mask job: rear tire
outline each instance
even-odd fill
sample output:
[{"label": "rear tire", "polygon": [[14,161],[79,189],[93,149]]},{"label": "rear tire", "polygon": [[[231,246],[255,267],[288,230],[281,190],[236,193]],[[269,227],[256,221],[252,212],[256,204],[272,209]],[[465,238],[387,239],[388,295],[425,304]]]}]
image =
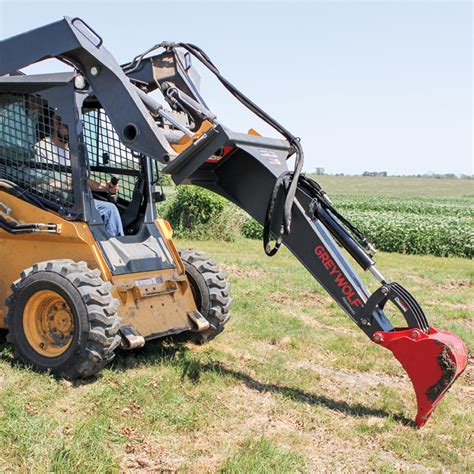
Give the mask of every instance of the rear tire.
[{"label": "rear tire", "polygon": [[89,377],[96,373],[114,358],[114,351],[120,344],[121,338],[118,334],[121,325],[121,321],[117,314],[119,303],[111,294],[111,284],[102,280],[99,270],[90,270],[85,262],[75,262],[71,260],[53,260],[36,264],[21,273],[20,278],[12,284],[12,292],[6,302],[9,310],[6,319],[9,329],[7,339],[13,346],[15,357],[41,371],[47,371],[70,380]]},{"label": "rear tire", "polygon": [[230,311],[232,300],[230,293],[231,286],[227,279],[227,275],[225,271],[219,268],[215,262],[207,257],[205,253],[189,249],[179,251],[180,255],[185,267],[186,274],[190,283],[196,303],[197,308],[204,317],[210,324],[210,328],[205,331],[197,333],[187,333],[183,336],[187,339],[198,344],[203,344],[211,340],[223,331],[225,325],[231,316]]}]

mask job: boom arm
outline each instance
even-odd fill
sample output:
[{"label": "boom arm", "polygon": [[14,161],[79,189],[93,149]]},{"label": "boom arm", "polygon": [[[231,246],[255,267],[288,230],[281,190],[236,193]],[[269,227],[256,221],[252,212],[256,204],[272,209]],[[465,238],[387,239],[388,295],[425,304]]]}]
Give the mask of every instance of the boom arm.
[{"label": "boom arm", "polygon": [[[414,386],[418,403],[417,426],[422,427],[446,392],[467,366],[467,350],[460,338],[453,334],[437,330],[430,326],[420,306],[407,290],[397,283],[388,281],[379,273],[370,257],[358,243],[351,237],[337,218],[323,206],[317,196],[311,194],[304,182],[299,182],[291,210],[292,221],[290,233],[281,232],[282,222],[273,220],[270,231],[281,240],[360,328],[376,343],[391,350],[407,372]],[[281,176],[287,172],[286,159],[289,152],[289,142],[250,135],[237,134],[221,129],[202,142],[195,141],[197,150],[186,150],[163,170],[171,174],[177,183],[190,183],[204,187],[223,196],[245,210],[263,225],[268,224],[268,202]],[[366,269],[370,269],[382,285],[371,295],[338,246],[336,240]],[[406,321],[406,328],[395,329],[383,311],[386,301],[391,301],[401,312]],[[205,163],[212,150],[222,146],[226,150],[222,159]],[[276,196],[275,213],[281,217],[284,205],[284,196],[280,193]]]}]

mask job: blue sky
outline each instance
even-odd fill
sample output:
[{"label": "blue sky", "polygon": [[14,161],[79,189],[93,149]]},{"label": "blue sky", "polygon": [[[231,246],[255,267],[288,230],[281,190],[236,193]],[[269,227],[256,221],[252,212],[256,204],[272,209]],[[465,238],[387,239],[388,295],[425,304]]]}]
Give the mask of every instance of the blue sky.
[{"label": "blue sky", "polygon": [[[241,2],[171,1],[33,2],[0,0],[0,36],[4,38],[58,19],[64,15],[83,17],[104,39],[105,45],[121,62],[125,62],[154,43],[164,40],[188,41],[201,46],[217,64],[224,75],[301,139],[305,150],[307,172],[321,165],[329,172],[360,173],[366,170],[385,170],[392,174],[435,172],[473,173],[472,29],[473,7],[471,2],[351,1],[301,2],[265,1]],[[271,132],[223,91],[211,76],[203,73],[203,92],[207,102],[222,121],[237,131],[252,127],[267,134]],[[35,72],[48,71],[48,64],[34,67]]]}]

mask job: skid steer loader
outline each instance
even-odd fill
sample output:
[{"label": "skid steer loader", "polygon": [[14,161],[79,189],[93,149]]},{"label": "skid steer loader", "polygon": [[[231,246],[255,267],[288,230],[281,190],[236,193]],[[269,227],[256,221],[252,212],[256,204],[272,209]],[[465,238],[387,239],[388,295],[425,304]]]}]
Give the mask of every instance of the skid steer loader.
[{"label": "skid steer loader", "polygon": [[[207,188],[241,207],[264,226],[264,251],[272,257],[283,243],[373,342],[392,351],[412,380],[418,403],[417,425],[421,428],[445,393],[467,365],[467,350],[459,337],[433,328],[415,298],[398,283],[389,281],[376,267],[373,258],[374,249],[364,235],[334,208],[320,184],[302,174],[303,151],[299,140],[228,82],[201,48],[185,43],[160,43],[121,66],[105,48],[101,37],[80,18],[67,18],[0,42],[0,328],[6,329],[16,357],[37,368],[71,379],[91,376],[113,359],[116,348],[135,349],[152,339],[177,334],[202,344],[222,332],[230,314],[230,286],[217,264],[198,251],[175,249],[169,224],[157,216],[156,203],[164,199],[159,174],[168,173],[176,184],[193,184]],[[228,129],[209,109],[199,90],[200,78],[191,59],[208,69],[236,99],[279,132],[283,139],[266,138],[253,131],[239,134]],[[19,69],[51,57],[70,65],[70,72],[25,76]],[[373,274],[379,288],[371,293],[347,260],[344,250],[364,269]],[[388,301],[404,316],[405,327],[394,328],[383,308]],[[290,172],[286,160],[294,156],[295,168]],[[154,96],[159,91],[167,109]]]}]

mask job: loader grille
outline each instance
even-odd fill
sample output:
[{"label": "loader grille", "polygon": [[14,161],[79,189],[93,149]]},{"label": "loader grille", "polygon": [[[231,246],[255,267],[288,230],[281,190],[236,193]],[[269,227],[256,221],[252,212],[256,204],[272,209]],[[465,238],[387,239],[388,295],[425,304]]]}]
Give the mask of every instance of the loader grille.
[{"label": "loader grille", "polygon": [[49,107],[48,102],[38,95],[11,93],[0,93],[0,178],[8,180],[13,182],[30,193],[42,198],[60,207],[71,208],[74,203],[72,188],[72,173],[69,154],[69,147],[68,128],[53,108]]},{"label": "loader grille", "polygon": [[131,201],[140,168],[140,162],[139,157],[122,143],[111,122],[107,115],[103,109],[83,109],[83,125],[84,141],[87,148],[89,160],[89,165],[91,169],[91,179],[100,183],[105,183],[109,182],[112,176],[117,176],[120,180],[120,188],[119,197],[127,201]]}]

